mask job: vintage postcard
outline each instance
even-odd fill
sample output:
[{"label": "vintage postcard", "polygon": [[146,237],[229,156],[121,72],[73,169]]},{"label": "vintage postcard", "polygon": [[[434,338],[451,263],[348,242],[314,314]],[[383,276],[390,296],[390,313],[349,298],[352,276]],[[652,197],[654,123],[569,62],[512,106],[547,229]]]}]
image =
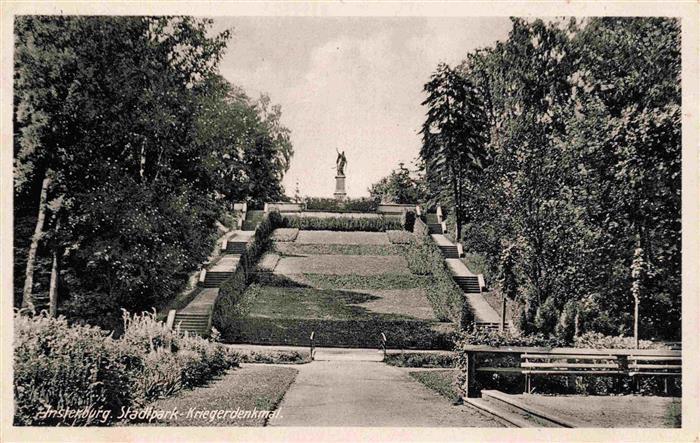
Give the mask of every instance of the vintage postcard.
[{"label": "vintage postcard", "polygon": [[547,441],[698,441],[698,379],[697,220],[698,212],[698,4],[691,2],[348,3],[344,2],[241,3],[229,2],[3,2],[2,23],[2,441],[298,440]]}]

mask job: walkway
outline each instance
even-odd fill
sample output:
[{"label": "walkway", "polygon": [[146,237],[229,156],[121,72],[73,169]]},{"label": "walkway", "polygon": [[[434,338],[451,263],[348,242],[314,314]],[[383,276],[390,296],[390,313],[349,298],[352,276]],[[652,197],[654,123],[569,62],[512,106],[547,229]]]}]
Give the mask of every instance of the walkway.
[{"label": "walkway", "polygon": [[210,311],[218,296],[219,288],[204,288],[197,295],[186,307],[179,311],[181,313],[185,313],[189,314],[194,313],[205,313]]},{"label": "walkway", "polygon": [[[455,406],[447,399],[432,391],[410,377],[409,372],[418,369],[393,367],[377,361],[358,360],[356,355],[349,360],[342,350],[338,350],[335,355],[327,354],[325,360],[297,366],[299,374],[279,405],[280,417],[272,420],[268,424],[272,426],[343,426],[478,427],[496,427],[500,424],[483,416],[475,410],[466,406]],[[374,360],[378,354],[376,350],[366,356]]]},{"label": "walkway", "polygon": [[430,234],[431,237],[435,243],[439,246],[454,246],[454,245],[447,237],[442,234]]}]

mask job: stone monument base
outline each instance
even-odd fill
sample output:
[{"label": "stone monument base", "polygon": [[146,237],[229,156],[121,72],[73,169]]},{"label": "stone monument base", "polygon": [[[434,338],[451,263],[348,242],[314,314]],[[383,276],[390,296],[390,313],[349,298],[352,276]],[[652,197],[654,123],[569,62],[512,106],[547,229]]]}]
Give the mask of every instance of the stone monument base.
[{"label": "stone monument base", "polygon": [[338,175],[334,178],[336,178],[336,186],[334,194],[334,197],[338,200],[343,200],[346,198],[345,183],[345,176],[343,175]]}]

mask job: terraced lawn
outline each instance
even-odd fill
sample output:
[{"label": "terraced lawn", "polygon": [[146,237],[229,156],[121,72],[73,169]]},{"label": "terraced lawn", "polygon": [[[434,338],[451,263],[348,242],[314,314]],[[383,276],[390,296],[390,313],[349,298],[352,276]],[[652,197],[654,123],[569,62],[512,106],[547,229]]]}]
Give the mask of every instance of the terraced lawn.
[{"label": "terraced lawn", "polygon": [[367,256],[345,255],[311,255],[300,257],[282,257],[274,270],[275,274],[287,275],[292,274],[305,274],[309,273],[318,274],[341,275],[353,274],[365,276],[385,274],[411,274],[404,256]]},{"label": "terraced lawn", "polygon": [[349,232],[327,231],[300,231],[294,243],[305,244],[325,244],[323,245],[338,244],[367,245],[390,245],[389,236],[384,232]]},{"label": "terraced lawn", "polygon": [[401,254],[402,246],[396,245],[382,245],[384,244],[372,245],[338,244],[302,244],[294,242],[275,242],[273,246],[273,251],[282,255],[289,256],[328,255],[371,255],[380,256],[397,255]]},{"label": "terraced lawn", "polygon": [[[389,243],[389,236],[382,232],[299,231],[294,242],[274,241],[274,249],[264,257],[259,268],[267,272],[259,273],[244,295],[250,308],[247,315],[236,323],[235,330],[228,331],[224,338],[230,342],[308,346],[310,334],[314,333],[317,346],[366,347],[379,347],[382,332],[388,338],[387,346],[394,348],[419,349],[451,349],[455,324],[438,321],[426,296],[426,289],[433,283],[432,276],[412,275],[403,252],[404,245]],[[286,231],[279,231],[277,238],[291,238],[293,233]],[[391,233],[395,241],[401,241],[401,234]]]}]

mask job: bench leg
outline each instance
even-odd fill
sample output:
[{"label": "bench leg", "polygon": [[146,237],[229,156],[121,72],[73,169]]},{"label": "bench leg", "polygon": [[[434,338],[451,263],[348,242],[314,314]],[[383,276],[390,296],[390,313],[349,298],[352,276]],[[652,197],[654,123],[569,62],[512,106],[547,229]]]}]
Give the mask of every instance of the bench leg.
[{"label": "bench leg", "polygon": [[664,387],[664,394],[667,395],[668,395],[668,377],[663,377]]}]

